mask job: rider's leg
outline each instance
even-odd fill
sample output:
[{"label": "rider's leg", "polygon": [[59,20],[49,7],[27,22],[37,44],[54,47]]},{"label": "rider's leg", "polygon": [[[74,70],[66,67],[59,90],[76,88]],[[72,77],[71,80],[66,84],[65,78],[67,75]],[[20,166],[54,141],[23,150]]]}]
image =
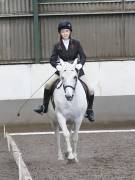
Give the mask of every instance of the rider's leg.
[{"label": "rider's leg", "polygon": [[87,113],[87,116],[90,121],[94,121],[95,120],[94,117],[93,107],[94,97],[94,91],[90,86],[87,81],[85,77],[85,75],[84,75],[79,78],[87,85],[88,89],[87,95],[88,105],[86,113]]},{"label": "rider's leg", "polygon": [[34,109],[34,111],[40,114],[41,113],[46,113],[48,110],[48,106],[51,94],[50,95],[50,91],[52,84],[60,77],[56,74],[54,74],[54,76],[46,83],[44,91],[43,104],[38,107],[39,108]]}]

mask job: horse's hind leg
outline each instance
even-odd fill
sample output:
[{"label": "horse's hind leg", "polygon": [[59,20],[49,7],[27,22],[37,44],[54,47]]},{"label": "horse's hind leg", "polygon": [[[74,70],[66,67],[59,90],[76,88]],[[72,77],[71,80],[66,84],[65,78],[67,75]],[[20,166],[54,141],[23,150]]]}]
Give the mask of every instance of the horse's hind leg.
[{"label": "horse's hind leg", "polygon": [[64,118],[62,114],[58,113],[57,115],[59,124],[63,132],[63,136],[64,135],[67,147],[68,156],[68,160],[70,160],[74,159],[73,152],[72,154],[72,149],[70,141],[70,134],[67,127],[66,123],[66,119]]},{"label": "horse's hind leg", "polygon": [[60,136],[59,126],[57,126],[55,132],[57,140],[58,154],[58,160],[63,160],[63,155],[61,149]]}]

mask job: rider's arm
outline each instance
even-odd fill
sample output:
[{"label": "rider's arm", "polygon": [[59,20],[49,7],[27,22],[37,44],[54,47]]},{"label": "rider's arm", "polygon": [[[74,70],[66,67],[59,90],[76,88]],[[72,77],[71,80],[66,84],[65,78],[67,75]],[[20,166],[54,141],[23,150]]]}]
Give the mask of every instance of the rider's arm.
[{"label": "rider's arm", "polygon": [[82,66],[85,64],[86,60],[86,56],[82,47],[79,41],[78,43],[78,54],[80,59],[79,59],[78,63],[81,64],[82,64]]},{"label": "rider's arm", "polygon": [[53,50],[52,53],[51,57],[50,58],[50,63],[55,69],[58,63],[57,60],[58,62],[58,53],[57,46],[55,45]]}]

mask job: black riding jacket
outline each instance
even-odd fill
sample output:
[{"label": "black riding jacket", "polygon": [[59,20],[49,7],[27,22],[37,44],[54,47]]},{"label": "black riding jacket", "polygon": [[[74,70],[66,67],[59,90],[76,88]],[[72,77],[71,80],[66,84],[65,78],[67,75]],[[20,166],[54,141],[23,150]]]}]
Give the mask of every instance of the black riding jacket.
[{"label": "black riding jacket", "polygon": [[[86,56],[80,44],[80,42],[74,39],[70,39],[68,49],[67,51],[64,45],[62,40],[61,40],[56,44],[55,45],[50,58],[50,62],[52,66],[56,68],[56,67],[59,63],[59,58],[60,58],[64,61],[69,62],[73,62],[77,57],[78,59],[78,65],[79,63],[83,65],[84,65],[86,60]],[[82,68],[79,73],[79,77],[80,76],[84,75],[84,72]],[[55,73],[59,75],[59,72],[58,71]]]}]

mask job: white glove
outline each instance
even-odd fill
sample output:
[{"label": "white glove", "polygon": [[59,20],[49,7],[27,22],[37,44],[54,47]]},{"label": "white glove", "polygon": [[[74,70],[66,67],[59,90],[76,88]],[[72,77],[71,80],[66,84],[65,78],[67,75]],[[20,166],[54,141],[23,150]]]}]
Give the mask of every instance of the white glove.
[{"label": "white glove", "polygon": [[77,70],[80,70],[82,68],[82,64],[77,64],[76,67]]},{"label": "white glove", "polygon": [[61,72],[62,66],[58,64],[56,67],[56,68],[59,72],[60,70]]}]

